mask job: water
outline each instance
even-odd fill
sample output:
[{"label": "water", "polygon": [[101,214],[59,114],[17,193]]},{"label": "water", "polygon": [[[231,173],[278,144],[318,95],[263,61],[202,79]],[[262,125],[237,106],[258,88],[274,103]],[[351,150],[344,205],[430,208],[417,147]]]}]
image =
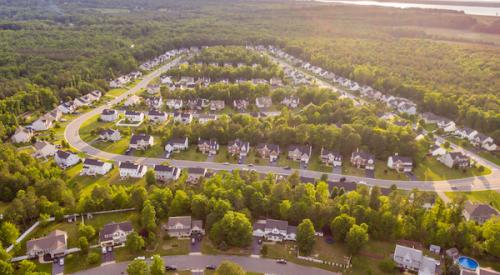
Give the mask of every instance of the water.
[{"label": "water", "polygon": [[[444,4],[430,4],[412,3],[390,2],[382,2],[367,0],[360,1],[338,0],[317,0],[315,1],[330,3],[337,3],[368,6],[373,6],[392,7],[405,9],[408,8],[437,9],[450,10],[458,11],[462,11],[466,14],[476,15],[491,16],[500,16],[500,7],[491,7],[471,6],[467,6]],[[495,1],[480,1],[478,2],[491,3],[498,3]]]},{"label": "water", "polygon": [[479,265],[478,264],[475,260],[468,257],[462,256],[460,258],[459,256],[458,262],[461,266],[467,269],[471,270],[475,270],[477,269]]}]

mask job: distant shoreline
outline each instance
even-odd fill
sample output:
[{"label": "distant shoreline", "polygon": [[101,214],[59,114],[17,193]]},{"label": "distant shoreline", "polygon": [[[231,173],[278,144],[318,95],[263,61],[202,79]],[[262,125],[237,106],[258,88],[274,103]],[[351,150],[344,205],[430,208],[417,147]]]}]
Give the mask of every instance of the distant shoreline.
[{"label": "distant shoreline", "polygon": [[[500,8],[500,1],[481,1],[475,2],[468,0],[463,1],[457,0],[453,1],[443,0],[374,0],[372,1],[387,3],[394,3],[417,4],[440,5],[459,6],[482,7],[487,7]],[[324,3],[330,2],[335,3],[335,0],[320,0],[320,2],[326,2]],[[342,0],[344,1],[355,2],[360,2],[364,0]],[[311,0],[316,1],[318,0]]]}]

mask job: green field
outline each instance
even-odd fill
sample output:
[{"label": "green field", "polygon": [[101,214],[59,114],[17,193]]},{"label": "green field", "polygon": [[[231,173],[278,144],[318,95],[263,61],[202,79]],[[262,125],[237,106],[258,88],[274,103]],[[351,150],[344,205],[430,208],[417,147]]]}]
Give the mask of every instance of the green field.
[{"label": "green field", "polygon": [[215,246],[210,240],[208,237],[204,237],[202,241],[201,251],[203,254],[212,255],[231,255],[248,256],[252,253],[251,252],[249,248],[244,248],[232,247],[226,250],[221,250],[216,247]]},{"label": "green field", "polygon": [[394,180],[409,180],[407,176],[403,173],[399,173],[392,169],[388,169],[386,162],[378,160],[376,160],[375,167],[375,178],[379,179]]},{"label": "green field", "polygon": [[448,197],[452,199],[460,195],[464,195],[470,200],[473,202],[477,202],[487,204],[489,204],[495,208],[499,211],[500,211],[500,193],[496,191],[492,190],[487,190],[489,191],[485,191],[463,192],[447,192],[445,193]]},{"label": "green field", "polygon": [[420,180],[445,180],[462,178],[476,176],[486,175],[491,173],[491,170],[485,167],[483,172],[480,172],[477,167],[467,169],[464,173],[462,169],[452,169],[447,167],[436,159],[432,157],[426,157],[425,160],[420,162],[414,170],[416,177]]},{"label": "green field", "polygon": [[197,151],[197,146],[195,145],[190,145],[188,149],[184,151],[182,151],[178,153],[173,153],[171,156],[172,159],[185,160],[204,161],[207,159],[207,156]]}]

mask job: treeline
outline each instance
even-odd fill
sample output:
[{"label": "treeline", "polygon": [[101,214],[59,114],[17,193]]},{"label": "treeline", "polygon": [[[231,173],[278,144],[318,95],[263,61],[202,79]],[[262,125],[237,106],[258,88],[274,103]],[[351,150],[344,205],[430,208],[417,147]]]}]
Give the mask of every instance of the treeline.
[{"label": "treeline", "polygon": [[241,47],[233,46],[217,46],[213,47],[204,49],[193,57],[192,62],[196,63],[201,62],[207,64],[212,63],[216,63],[221,66],[226,63],[230,63],[231,65],[236,66],[241,63],[247,65],[251,66],[255,64],[264,67],[269,67],[273,66],[273,62],[266,56],[264,56],[259,53],[258,52]]},{"label": "treeline", "polygon": [[202,77],[207,77],[214,81],[223,79],[227,79],[233,82],[239,79],[264,79],[268,80],[274,77],[282,77],[284,72],[275,64],[265,67],[258,65],[254,67],[246,65],[239,67],[227,67],[207,65],[201,65],[194,64],[187,66],[181,66],[178,68],[172,68],[164,74],[179,78],[182,76],[189,76],[197,78]]}]

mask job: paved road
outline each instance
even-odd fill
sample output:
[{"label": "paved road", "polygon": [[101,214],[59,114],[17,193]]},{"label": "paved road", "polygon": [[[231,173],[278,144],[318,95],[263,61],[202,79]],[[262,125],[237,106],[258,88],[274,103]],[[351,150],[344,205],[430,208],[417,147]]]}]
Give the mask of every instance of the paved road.
[{"label": "paved road", "polygon": [[[204,269],[207,265],[212,264],[218,265],[224,260],[228,260],[236,263],[242,266],[245,270],[255,272],[276,274],[291,275],[313,274],[318,275],[331,275],[336,273],[312,267],[304,266],[291,263],[283,264],[277,264],[274,260],[268,259],[238,256],[206,255],[181,255],[179,256],[169,256],[163,257],[165,264],[174,265],[180,270]],[[129,262],[119,262],[121,263],[111,264],[94,268],[79,272],[73,274],[82,275],[93,275],[97,274],[116,275],[120,275],[122,271],[126,274],[125,270]]]},{"label": "paved road", "polygon": [[[226,165],[221,163],[205,162],[159,158],[152,158],[120,155],[102,151],[90,145],[82,140],[79,135],[79,129],[82,124],[89,119],[94,116],[101,113],[103,109],[118,103],[133,94],[146,87],[149,82],[171,67],[178,63],[179,59],[175,59],[170,63],[145,76],[138,84],[123,94],[110,101],[108,105],[101,106],[81,115],[68,124],[65,130],[65,138],[70,145],[76,149],[83,152],[92,157],[119,162],[120,161],[130,161],[139,163],[150,166],[162,163],[168,160],[171,164],[180,168],[197,167],[202,167],[213,170],[223,170],[248,169],[249,167],[244,164],[230,164]],[[374,179],[337,174],[338,173],[326,173],[302,169],[298,169],[301,176],[312,178],[320,178],[323,174],[327,174],[329,180],[338,180],[342,177],[346,177],[348,181],[362,181],[370,185],[377,185],[383,187],[389,187],[394,184],[400,189],[411,190],[415,188],[427,191],[468,191],[491,190],[500,190],[500,170],[498,166],[477,156],[471,152],[466,152],[475,158],[482,164],[491,168],[492,174],[485,176],[443,181],[403,181]],[[281,167],[271,166],[260,166],[256,165],[252,167],[256,172],[265,174],[269,173],[285,175],[291,174],[293,170],[287,170]]]}]

